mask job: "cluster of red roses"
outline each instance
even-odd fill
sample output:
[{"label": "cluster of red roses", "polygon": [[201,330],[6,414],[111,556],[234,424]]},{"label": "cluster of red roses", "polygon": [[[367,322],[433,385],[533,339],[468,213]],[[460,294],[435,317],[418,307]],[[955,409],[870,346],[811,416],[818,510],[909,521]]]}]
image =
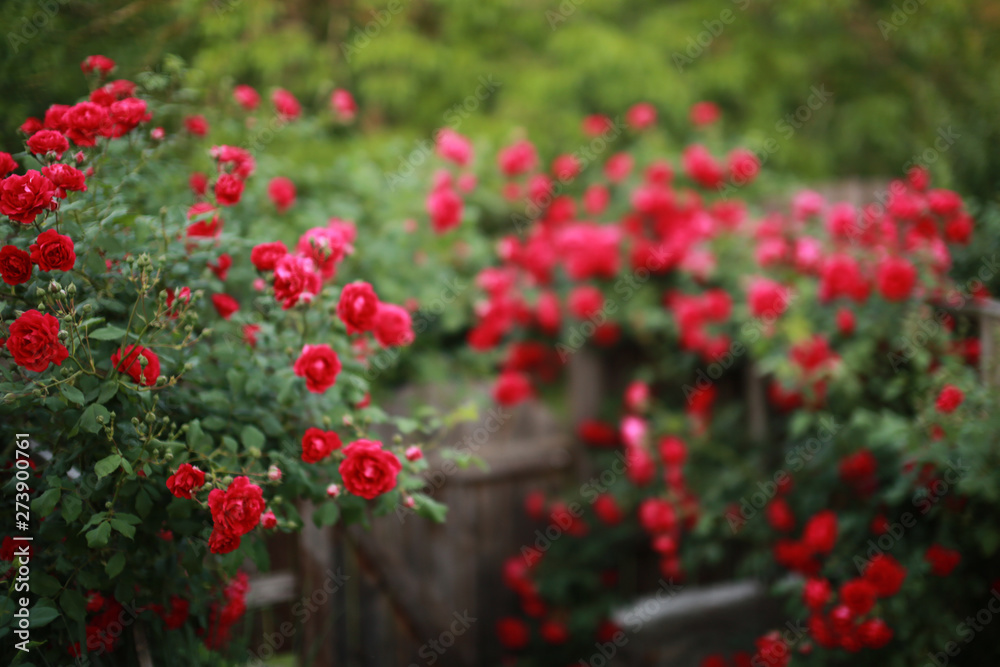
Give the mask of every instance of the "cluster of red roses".
[{"label": "cluster of red roses", "polygon": [[[566,186],[586,167],[575,154],[556,157],[550,174],[538,173],[539,157],[532,143],[521,139],[498,153],[504,197],[525,207],[529,219],[518,232],[499,241],[497,265],[483,270],[475,280],[484,297],[475,307],[477,322],[467,338],[470,346],[484,353],[506,344],[493,394],[498,403],[514,404],[535,396],[538,384],[552,381],[581,340],[606,347],[616,344],[626,323],[641,328],[642,321],[614,317],[638,287],[653,277],[683,276],[701,289],[692,293],[666,288],[660,300],[676,327],[680,348],[698,355],[701,362],[712,365],[734,351],[733,316],[751,317],[757,337],[773,337],[777,323],[800,295],[817,294],[820,302],[835,311],[836,335],[813,334],[788,347],[791,373],[769,381],[767,399],[779,411],[822,408],[841,361],[834,344],[855,334],[855,307],[876,296],[887,302],[944,299],[952,288],[946,275],[952,261],[947,244],[968,244],[974,224],[957,193],[931,188],[927,171],[918,167],[890,185],[884,205],[829,204],[817,193],[803,190],[792,199],[790,215],[774,214],[752,221],[744,203],[731,197],[709,198],[700,190],[725,194],[756,179],[760,167],[752,152],[735,150],[724,163],[699,144],[684,150],[678,169],[662,159],[651,162],[632,185],[627,184],[635,162],[627,152],[611,155],[578,196],[554,188],[553,177]],[[666,575],[681,575],[676,553],[683,525],[692,526],[699,510],[694,496],[684,487],[682,471],[686,450],[682,440],[668,436],[659,442],[669,498],[649,497],[634,509],[642,526],[652,537]],[[648,425],[629,398],[618,428],[590,419],[579,424],[581,439],[596,446],[624,446],[629,481],[641,488],[656,476],[657,464],[651,451]],[[782,539],[775,548],[776,560],[798,571],[818,573],[818,556],[831,552],[837,537],[837,518],[831,511],[810,518],[800,541]],[[885,622],[853,611],[848,624],[837,625],[835,646],[881,647],[893,636]],[[714,286],[718,277],[717,253],[736,245],[748,249],[746,260],[754,266],[742,281],[742,293]],[[690,428],[696,436],[706,431],[717,390],[711,382],[686,396]],[[795,517],[786,499],[791,483],[782,485],[766,511],[772,525],[786,532],[795,528]],[[843,466],[856,488],[871,487],[874,474],[861,451],[845,459]],[[526,646],[531,631],[520,619],[506,618],[498,629],[509,648]],[[530,568],[519,568],[507,584],[520,593],[526,614],[542,604],[531,596]],[[938,411],[945,415],[962,403],[962,392],[949,384],[937,398]],[[718,108],[702,103],[691,110],[693,123],[701,128],[718,120]],[[583,132],[593,136],[614,127],[609,117],[587,117]],[[645,110],[632,109],[628,122],[634,131],[654,123]],[[757,655],[777,655],[780,638],[769,636],[759,639]],[[628,203],[626,211],[607,216],[614,194]],[[977,357],[978,346],[971,338],[961,350],[968,360]],[[450,134],[442,133],[437,147],[462,146]],[[928,555],[942,571],[949,560],[936,551]],[[987,296],[980,286],[973,296]]]}]

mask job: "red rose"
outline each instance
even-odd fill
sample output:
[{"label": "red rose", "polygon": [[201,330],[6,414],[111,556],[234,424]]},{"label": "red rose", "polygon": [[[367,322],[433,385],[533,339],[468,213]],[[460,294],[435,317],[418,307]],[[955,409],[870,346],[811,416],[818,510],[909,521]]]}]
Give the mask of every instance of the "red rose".
[{"label": "red rose", "polygon": [[941,391],[938,396],[935,404],[937,411],[947,414],[952,412],[959,407],[964,400],[964,393],[957,387],[948,383]]},{"label": "red rose", "polygon": [[380,303],[375,316],[374,329],[375,338],[383,347],[408,345],[414,340],[414,334],[412,330],[412,320],[408,311],[399,305]]},{"label": "red rose", "polygon": [[300,356],[296,361],[293,368],[295,375],[306,379],[306,386],[309,391],[315,393],[322,393],[335,384],[337,376],[341,369],[341,363],[336,353],[326,344],[318,345],[305,345]]},{"label": "red rose", "polygon": [[499,376],[493,389],[494,400],[501,405],[515,405],[530,398],[534,393],[530,380],[525,374],[514,371],[502,371]]},{"label": "red rose", "polygon": [[16,169],[20,166],[17,163],[9,153],[4,152],[0,152],[0,179]]},{"label": "red rose", "polygon": [[309,428],[305,433],[302,442],[302,452],[301,457],[304,462],[311,463],[316,463],[324,459],[340,448],[342,443],[338,433],[331,431],[324,431],[318,428]]},{"label": "red rose", "polygon": [[886,597],[894,595],[898,592],[906,576],[907,570],[902,566],[891,556],[884,554],[878,554],[871,559],[862,576],[873,585],[879,597]]},{"label": "red rose", "polygon": [[828,509],[814,515],[806,524],[803,535],[803,543],[815,553],[829,553],[835,545],[838,533],[838,526],[836,514]]},{"label": "red rose", "polygon": [[259,105],[260,99],[259,93],[253,88],[247,85],[237,85],[234,89],[233,94],[234,98],[239,105],[248,111],[253,111]]},{"label": "red rose", "polygon": [[893,631],[881,618],[872,618],[861,623],[858,629],[858,634],[863,645],[869,648],[876,649],[884,647],[893,638]]},{"label": "red rose", "polygon": [[379,299],[369,283],[359,281],[345,285],[341,293],[337,308],[337,315],[345,323],[348,335],[371,330],[375,325],[375,317],[379,307]]},{"label": "red rose", "polygon": [[257,341],[257,335],[260,331],[261,327],[259,325],[249,324],[245,324],[242,329],[243,337],[246,343],[252,347],[256,347]]},{"label": "red rose", "polygon": [[102,75],[108,74],[117,66],[113,60],[102,55],[91,55],[84,59],[81,65],[81,69],[85,74],[89,74],[95,71]]},{"label": "red rose", "polygon": [[766,516],[769,523],[775,530],[786,532],[793,530],[796,524],[794,515],[790,507],[785,499],[781,497],[777,497],[770,502],[766,508]]},{"label": "red rose", "polygon": [[668,533],[673,531],[676,526],[676,513],[673,506],[667,501],[659,498],[650,498],[643,501],[638,508],[638,513],[640,526],[648,533],[653,534]]},{"label": "red rose", "polygon": [[187,216],[189,220],[205,216],[210,213],[214,214],[209,218],[199,220],[188,226],[186,233],[188,237],[197,238],[215,238],[221,233],[223,224],[221,218],[215,213],[215,209],[213,205],[207,202],[200,202],[193,205],[188,209]]},{"label": "red rose", "polygon": [[225,173],[220,175],[215,185],[214,191],[219,204],[225,206],[231,206],[236,204],[240,201],[244,186],[243,180],[231,174]]},{"label": "red rose", "polygon": [[110,129],[110,136],[119,137],[123,136],[143,122],[151,120],[152,116],[147,110],[146,101],[137,98],[129,97],[112,103],[109,108],[110,115],[113,125]]},{"label": "red rose", "polygon": [[807,580],[803,589],[803,600],[810,609],[820,609],[828,602],[831,592],[829,581],[825,579],[812,578]]},{"label": "red rose", "polygon": [[44,128],[45,126],[42,121],[35,117],[29,117],[19,128],[21,132],[26,135],[30,135]]},{"label": "red rose", "polygon": [[190,499],[192,498],[192,491],[199,489],[205,484],[205,473],[188,463],[183,463],[178,468],[176,472],[167,479],[166,485],[170,492],[176,497]]},{"label": "red rose", "polygon": [[301,301],[308,301],[321,290],[321,278],[316,272],[314,263],[308,258],[290,255],[285,255],[278,260],[275,266],[274,289],[276,298],[282,302],[282,307],[287,310]]},{"label": "red rose", "polygon": [[296,189],[293,182],[289,179],[284,177],[276,177],[270,181],[268,188],[268,195],[280,214],[284,212],[293,205],[296,197]]},{"label": "red rose", "polygon": [[60,325],[57,318],[49,314],[43,314],[36,310],[28,310],[10,325],[6,346],[17,364],[31,371],[41,372],[47,369],[51,362],[58,366],[69,356],[67,348],[59,340]]},{"label": "red rose", "polygon": [[924,558],[931,566],[931,570],[932,574],[942,577],[949,575],[961,561],[961,555],[959,551],[946,548],[936,543],[927,549]]},{"label": "red rose", "polygon": [[69,165],[59,163],[48,166],[42,168],[42,174],[57,186],[56,196],[65,200],[67,191],[86,191],[87,187],[85,181],[85,176],[83,172]]},{"label": "red rose", "polygon": [[65,135],[78,146],[95,146],[98,134],[110,123],[107,109],[102,106],[92,102],[81,102],[68,109],[62,117],[62,123],[65,127]]},{"label": "red rose", "polygon": [[189,186],[194,194],[198,196],[202,196],[206,193],[208,184],[208,179],[207,175],[201,172],[193,172],[189,178]]},{"label": "red rose", "polygon": [[209,540],[209,548],[212,553],[219,554],[227,554],[239,547],[241,540],[239,536],[214,528]]},{"label": "red rose", "polygon": [[393,453],[382,449],[382,442],[361,439],[351,443],[344,449],[345,457],[338,468],[346,488],[350,493],[370,500],[395,488],[398,474],[402,468],[400,461]]},{"label": "red rose", "polygon": [[301,106],[297,99],[291,93],[286,90],[278,88],[272,95],[272,102],[279,115],[285,120],[294,120],[301,114]]},{"label": "red rose", "polygon": [[33,266],[30,255],[26,252],[12,245],[8,245],[0,249],[0,274],[7,285],[16,285],[26,283],[30,278],[33,270]]},{"label": "red rose", "polygon": [[36,155],[45,157],[50,152],[56,154],[56,159],[61,159],[64,153],[69,147],[69,142],[60,132],[53,130],[43,129],[30,137],[26,142],[29,149]]},{"label": "red rose", "polygon": [[211,297],[214,307],[222,318],[228,320],[239,308],[239,304],[236,299],[229,295],[225,294],[215,294]]},{"label": "red rose", "polygon": [[244,475],[235,478],[225,491],[217,488],[210,492],[208,502],[216,531],[239,537],[253,530],[258,524],[265,505],[261,488],[253,483]]},{"label": "red rose", "polygon": [[251,256],[251,261],[256,268],[261,271],[269,271],[274,270],[278,261],[283,257],[288,254],[288,250],[283,242],[277,241],[275,242],[259,244],[252,249]]},{"label": "red rose", "polygon": [[227,280],[228,273],[232,265],[232,259],[231,255],[227,253],[222,253],[216,263],[208,262],[207,265],[216,277],[223,282]]},{"label": "red rose", "polygon": [[[160,374],[160,363],[157,355],[150,349],[136,345],[128,345],[123,352],[120,348],[110,357],[114,366],[119,372],[126,372],[137,384],[149,386],[153,386]],[[146,360],[146,364],[144,368],[140,363],[140,356]]]},{"label": "red rose", "polygon": [[0,212],[13,220],[30,225],[43,210],[53,210],[57,207],[57,203],[54,199],[56,192],[56,186],[38,171],[30,170],[24,175],[11,175],[0,182]]},{"label": "red rose", "polygon": [[31,261],[43,271],[69,271],[74,267],[76,257],[73,240],[68,236],[60,234],[54,230],[50,229],[41,233],[37,238],[35,243],[30,246]]},{"label": "red rose", "polygon": [[498,638],[501,644],[506,648],[512,650],[518,650],[524,648],[530,640],[530,631],[527,625],[519,619],[512,617],[501,618],[497,623],[496,628]]},{"label": "red rose", "polygon": [[864,579],[855,579],[844,583],[840,590],[840,597],[842,602],[848,606],[855,615],[862,616],[868,613],[875,604],[877,592],[875,588],[871,583]]},{"label": "red rose", "polygon": [[899,301],[907,299],[912,292],[917,280],[917,272],[913,265],[906,259],[898,257],[887,257],[877,266],[876,279],[880,294],[888,301]]},{"label": "red rose", "polygon": [[185,118],[184,121],[185,128],[191,133],[197,136],[205,136],[207,133],[209,128],[207,120],[201,115],[193,115]]}]

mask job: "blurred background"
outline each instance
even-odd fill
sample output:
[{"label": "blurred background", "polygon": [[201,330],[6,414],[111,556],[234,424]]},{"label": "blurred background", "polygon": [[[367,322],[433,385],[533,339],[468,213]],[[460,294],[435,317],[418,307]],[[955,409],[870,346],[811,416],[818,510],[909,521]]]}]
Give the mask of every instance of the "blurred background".
[{"label": "blurred background", "polygon": [[926,4],[919,0],[489,0],[393,0],[378,2],[327,0],[5,0],[0,9],[6,44],[0,69],[0,128],[4,145],[18,142],[16,129],[27,115],[41,116],[48,105],[85,95],[85,82],[73,64],[96,52],[121,63],[120,76],[160,67],[166,54],[180,55],[196,73],[192,84],[227,97],[234,81],[266,89],[279,85],[293,92],[309,110],[324,108],[333,87],[351,89],[358,101],[367,141],[400,141],[400,137],[428,137],[434,129],[460,120],[462,133],[508,140],[512,126],[521,125],[543,151],[576,136],[581,116],[593,113],[618,114],[637,101],[653,102],[667,131],[687,127],[687,109],[699,99],[720,104],[730,138],[767,154],[767,169],[794,172],[801,180],[899,176],[923,154],[939,185],[984,198],[994,194],[1000,174],[997,113],[1000,108],[1000,4],[989,0],[944,0]]}]

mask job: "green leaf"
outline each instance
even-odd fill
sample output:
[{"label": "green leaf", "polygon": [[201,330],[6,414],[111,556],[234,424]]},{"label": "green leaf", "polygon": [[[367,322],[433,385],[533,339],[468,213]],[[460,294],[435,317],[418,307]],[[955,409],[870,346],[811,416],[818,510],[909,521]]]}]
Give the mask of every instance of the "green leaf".
[{"label": "green leaf", "polygon": [[124,552],[119,551],[107,562],[105,569],[107,575],[113,579],[121,573],[125,565],[125,557]]},{"label": "green leaf", "polygon": [[135,534],[135,527],[124,521],[119,517],[115,517],[110,520],[110,525],[120,533],[130,539],[133,539]]},{"label": "green leaf", "polygon": [[60,385],[60,391],[65,398],[70,402],[81,406],[86,403],[86,399],[84,395],[80,390],[73,386],[65,384]]},{"label": "green leaf", "polygon": [[153,502],[147,489],[140,489],[136,497],[135,505],[137,513],[142,517],[147,517],[152,508]]},{"label": "green leaf", "polygon": [[108,475],[115,471],[122,463],[122,457],[118,454],[112,454],[102,459],[95,464],[95,472],[99,479]]},{"label": "green leaf", "polygon": [[61,489],[57,487],[48,489],[40,496],[33,501],[31,506],[33,511],[37,513],[42,517],[45,517],[52,513],[61,496]]},{"label": "green leaf", "polygon": [[232,452],[238,452],[239,448],[239,444],[233,437],[226,435],[221,437],[222,444],[226,449]]},{"label": "green leaf", "polygon": [[[104,425],[110,423],[110,414],[106,408],[102,405],[96,403],[88,406],[82,414],[78,423],[78,427],[87,432],[94,434],[98,433],[102,429]],[[103,418],[104,424],[98,422],[98,417]]]},{"label": "green leaf", "polygon": [[29,614],[30,622],[29,620],[30,627],[35,628],[43,627],[59,617],[59,611],[52,605],[52,601],[47,599],[42,599],[30,610]]},{"label": "green leaf", "polygon": [[87,532],[87,538],[88,546],[92,548],[98,548],[106,546],[111,532],[111,524],[106,522]]},{"label": "green leaf", "polygon": [[266,439],[264,433],[252,425],[246,425],[241,432],[241,441],[247,449],[256,448],[260,449],[265,443]]},{"label": "green leaf", "polygon": [[116,340],[120,340],[126,335],[127,331],[118,327],[110,325],[88,333],[88,338],[103,341]]},{"label": "green leaf", "polygon": [[78,496],[68,495],[62,499],[61,515],[66,523],[70,523],[76,520],[80,515],[82,508],[82,503]]},{"label": "green leaf", "polygon": [[30,577],[31,592],[37,595],[45,597],[50,597],[56,594],[61,589],[61,585],[56,577],[40,572],[33,572]]},{"label": "green leaf", "polygon": [[101,404],[105,403],[115,396],[119,387],[119,383],[116,381],[108,381],[101,386],[100,393],[98,397],[97,402]]},{"label": "green leaf", "polygon": [[[85,618],[86,612],[86,601],[81,593],[72,589],[68,589],[63,592],[59,599],[59,604],[71,619],[82,622]],[[122,552],[118,553],[123,556]]]},{"label": "green leaf", "polygon": [[445,521],[448,509],[446,505],[435,500],[424,494],[416,493],[411,495],[416,502],[415,509],[418,515],[432,520],[438,523],[442,523]]}]

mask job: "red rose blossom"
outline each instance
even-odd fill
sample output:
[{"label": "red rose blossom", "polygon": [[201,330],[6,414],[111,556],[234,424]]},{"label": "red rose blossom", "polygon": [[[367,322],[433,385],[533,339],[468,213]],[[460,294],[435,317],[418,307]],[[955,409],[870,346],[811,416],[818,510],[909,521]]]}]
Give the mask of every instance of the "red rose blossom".
[{"label": "red rose blossom", "polygon": [[523,373],[515,371],[502,371],[498,377],[493,389],[493,399],[501,405],[515,405],[533,396],[534,390],[528,377]]},{"label": "red rose blossom", "polygon": [[77,191],[82,192],[87,190],[84,173],[78,169],[69,165],[59,163],[43,167],[42,174],[51,181],[57,187],[56,196],[65,200],[67,191]]},{"label": "red rose blossom", "polygon": [[16,285],[25,283],[30,279],[33,269],[32,257],[28,253],[12,245],[6,245],[0,251],[0,274],[7,285]]},{"label": "red rose blossom", "polygon": [[838,524],[836,514],[828,509],[817,513],[806,524],[803,535],[803,542],[815,553],[827,553],[831,552],[836,543],[838,532]]},{"label": "red rose blossom", "polygon": [[[217,488],[212,490],[208,497],[208,502],[214,524],[210,547],[214,553],[226,553],[215,548],[233,550],[239,543],[239,538],[252,530],[259,524],[261,515],[265,507],[261,488],[244,476],[240,476],[235,478],[225,491]],[[216,543],[214,548],[212,544],[213,539]]]},{"label": "red rose blossom", "polygon": [[11,172],[16,170],[19,166],[18,164],[9,153],[4,152],[0,152],[0,178],[4,177]]},{"label": "red rose blossom", "polygon": [[223,173],[219,177],[214,187],[214,190],[218,203],[223,206],[232,206],[236,204],[240,201],[244,187],[244,182],[235,175],[227,173]]},{"label": "red rose blossom", "polygon": [[213,305],[220,316],[224,319],[228,320],[239,308],[239,304],[236,299],[229,295],[225,294],[215,294],[211,297]]},{"label": "red rose blossom", "polygon": [[73,268],[76,258],[73,240],[68,236],[60,234],[54,230],[50,229],[41,233],[37,238],[35,243],[30,246],[31,261],[38,266],[41,271],[68,271]]},{"label": "red rose blossom", "polygon": [[935,406],[937,410],[942,413],[949,414],[959,407],[964,400],[964,394],[958,387],[948,384],[943,387],[936,400]]},{"label": "red rose blossom", "polygon": [[202,487],[205,482],[205,473],[188,463],[183,463],[178,468],[176,472],[167,479],[166,485],[169,491],[175,496],[179,498],[192,499],[192,492]]},{"label": "red rose blossom", "polygon": [[59,340],[60,325],[57,318],[49,314],[43,314],[36,310],[28,310],[9,326],[9,336],[6,342],[7,349],[13,356],[15,363],[31,371],[42,372],[52,364],[59,366],[69,355],[68,349]]},{"label": "red rose blossom", "polygon": [[901,301],[906,299],[910,296],[917,281],[917,271],[909,261],[900,257],[886,257],[878,266],[876,274],[876,280],[879,292],[887,301]]},{"label": "red rose blossom", "polygon": [[299,357],[295,362],[293,368],[295,375],[306,379],[306,386],[309,391],[315,393],[323,393],[335,384],[337,376],[341,369],[341,363],[336,353],[327,344],[313,345],[306,344],[303,348]]},{"label": "red rose blossom", "polygon": [[29,149],[36,155],[44,157],[49,153],[55,153],[57,161],[62,159],[63,153],[69,149],[69,143],[65,136],[55,130],[43,129],[31,136],[26,142]]},{"label": "red rose blossom", "polygon": [[305,433],[302,440],[302,452],[301,457],[304,462],[311,463],[316,463],[324,459],[341,447],[342,443],[340,436],[335,431],[324,431],[318,428],[308,428]]},{"label": "red rose blossom", "polygon": [[58,206],[54,198],[56,194],[56,186],[47,178],[39,172],[34,170],[29,170],[23,175],[11,175],[0,181],[0,212],[15,221],[25,224],[31,224],[40,213],[46,210],[53,210]]},{"label": "red rose blossom", "polygon": [[115,62],[111,59],[102,55],[92,55],[85,58],[81,64],[81,69],[85,74],[89,74],[95,71],[102,75],[110,73],[116,66]]},{"label": "red rose blossom", "polygon": [[374,335],[377,341],[384,347],[409,345],[414,340],[414,334],[412,330],[412,320],[408,311],[400,306],[392,304],[379,303],[374,322]]},{"label": "red rose blossom", "polygon": [[925,554],[924,559],[930,564],[932,574],[942,577],[948,576],[961,561],[961,555],[959,551],[946,548],[939,544],[935,543],[928,548]]},{"label": "red rose blossom", "polygon": [[272,179],[268,186],[268,195],[270,199],[275,206],[279,213],[284,213],[294,204],[296,196],[296,189],[294,183],[288,178],[279,176]]},{"label": "red rose blossom", "polygon": [[337,307],[337,315],[346,326],[347,334],[355,334],[371,330],[375,325],[375,319],[379,306],[379,300],[370,284],[360,281],[355,281],[344,286]]},{"label": "red rose blossom", "polygon": [[[117,349],[111,358],[112,363],[119,372],[126,372],[138,385],[153,386],[160,374],[160,363],[157,355],[151,349],[138,345],[129,345],[123,350]],[[146,359],[146,364],[144,368],[139,361],[140,357]]]},{"label": "red rose blossom", "polygon": [[282,302],[283,309],[290,309],[301,301],[308,301],[321,290],[321,279],[315,268],[315,264],[309,258],[291,255],[285,255],[278,260],[275,265],[274,288],[276,298]]},{"label": "red rose blossom", "polygon": [[278,261],[283,257],[288,254],[288,250],[285,244],[279,241],[259,244],[252,249],[251,254],[251,261],[258,271],[270,271],[274,270]]},{"label": "red rose blossom", "polygon": [[872,583],[879,597],[887,597],[897,594],[907,574],[906,568],[899,564],[892,556],[885,554],[876,554],[871,560],[863,572],[864,579]]},{"label": "red rose blossom", "polygon": [[343,479],[345,488],[353,494],[370,500],[395,488],[398,474],[401,470],[402,466],[396,455],[383,449],[381,442],[361,439],[351,443],[344,449],[345,458],[339,466],[339,471]]},{"label": "red rose blossom", "polygon": [[81,102],[66,110],[62,117],[62,124],[65,128],[65,135],[78,146],[84,147],[95,146],[96,138],[100,133],[110,122],[109,115],[107,109],[100,105],[92,102]]}]

